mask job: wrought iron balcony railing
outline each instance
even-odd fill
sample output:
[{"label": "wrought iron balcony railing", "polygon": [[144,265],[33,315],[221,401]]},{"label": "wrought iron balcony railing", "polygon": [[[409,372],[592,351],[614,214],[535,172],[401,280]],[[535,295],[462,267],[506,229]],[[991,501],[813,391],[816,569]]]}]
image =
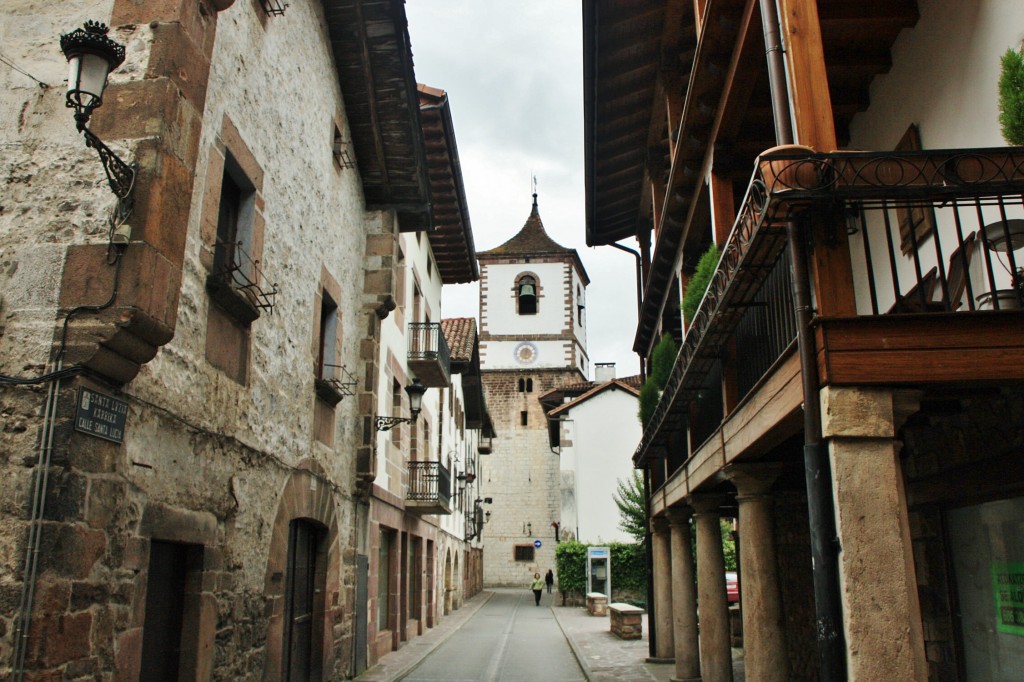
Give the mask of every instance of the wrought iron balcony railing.
[{"label": "wrought iron balcony railing", "polygon": [[326,363],[321,363],[319,376],[315,378],[315,391],[320,398],[333,407],[345,397],[349,397],[355,395],[356,380],[345,366]]},{"label": "wrought iron balcony railing", "polygon": [[406,505],[410,510],[431,514],[450,514],[451,482],[450,471],[439,462],[421,461],[409,461],[408,465],[409,479]]},{"label": "wrought iron balcony railing", "polygon": [[1024,149],[991,149],[909,151],[888,153],[784,151],[760,158],[712,281],[686,334],[662,398],[634,456],[637,462],[663,443],[664,434],[687,427],[690,403],[697,402],[706,419],[715,419],[702,397],[727,342],[737,341],[737,381],[742,395],[749,391],[795,339],[784,225],[793,219],[826,226],[817,232],[810,249],[833,248],[842,236],[848,239],[852,281],[839,283],[853,288],[857,316],[953,313],[1024,308],[1024,254],[1014,252],[1024,248]]},{"label": "wrought iron balcony railing", "polygon": [[223,263],[207,277],[206,288],[212,299],[234,317],[247,324],[257,319],[263,310],[272,315],[278,288],[276,284],[268,286],[261,283],[263,275],[259,261],[253,260],[242,248],[242,242],[230,243],[217,241],[217,252],[225,254]]},{"label": "wrought iron balcony railing", "polygon": [[450,353],[440,323],[415,322],[409,324],[409,341],[408,364],[419,380],[427,387],[450,387],[451,364]]}]

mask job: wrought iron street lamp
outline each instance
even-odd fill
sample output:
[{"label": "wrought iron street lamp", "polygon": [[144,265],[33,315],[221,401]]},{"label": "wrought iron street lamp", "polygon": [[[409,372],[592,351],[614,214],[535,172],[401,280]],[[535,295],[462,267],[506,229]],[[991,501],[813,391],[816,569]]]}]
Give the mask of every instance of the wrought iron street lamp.
[{"label": "wrought iron street lamp", "polygon": [[416,421],[421,410],[422,404],[422,399],[427,389],[417,378],[405,389],[410,401],[410,418],[391,416],[375,416],[375,426],[377,431],[389,431],[399,424],[404,423],[412,423]]},{"label": "wrought iron street lamp", "polygon": [[119,200],[118,215],[122,221],[131,213],[131,195],[135,178],[135,169],[123,161],[93,133],[87,127],[92,112],[101,105],[109,73],[122,64],[125,58],[125,47],[107,36],[108,28],[104,23],[87,21],[84,26],[60,37],[61,49],[68,61],[69,70],[66,106],[75,110],[76,127],[84,135],[87,146],[96,149],[105,170],[110,187]]}]

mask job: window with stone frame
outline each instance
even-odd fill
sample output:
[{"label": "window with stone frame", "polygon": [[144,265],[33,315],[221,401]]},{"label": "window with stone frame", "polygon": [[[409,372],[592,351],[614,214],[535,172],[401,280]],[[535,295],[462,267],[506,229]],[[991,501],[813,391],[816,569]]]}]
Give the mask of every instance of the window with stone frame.
[{"label": "window with stone frame", "polygon": [[535,555],[535,549],[533,545],[514,545],[514,561],[519,562],[533,562]]},{"label": "window with stone frame", "polygon": [[271,306],[274,292],[261,289],[257,263],[262,259],[264,226],[262,192],[263,170],[230,120],[225,116],[220,134],[210,149],[201,220],[202,249],[199,256],[207,273],[206,288],[210,302],[207,313],[206,360],[239,384],[247,385],[249,372],[251,323],[260,316],[260,311]]}]

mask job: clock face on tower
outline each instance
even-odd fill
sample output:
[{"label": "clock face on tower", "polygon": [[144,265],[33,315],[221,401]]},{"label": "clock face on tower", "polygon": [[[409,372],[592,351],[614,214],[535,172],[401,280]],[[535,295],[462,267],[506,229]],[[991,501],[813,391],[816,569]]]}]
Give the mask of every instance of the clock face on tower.
[{"label": "clock face on tower", "polygon": [[538,359],[538,348],[534,343],[527,341],[523,341],[515,346],[513,352],[515,362],[520,365],[531,365]]}]

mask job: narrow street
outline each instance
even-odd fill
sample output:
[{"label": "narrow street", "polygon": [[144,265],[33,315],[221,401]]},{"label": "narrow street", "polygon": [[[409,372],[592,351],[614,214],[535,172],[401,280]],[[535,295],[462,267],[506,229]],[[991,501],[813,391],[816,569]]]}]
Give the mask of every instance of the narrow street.
[{"label": "narrow street", "polygon": [[552,595],[543,595],[540,608],[534,605],[532,593],[524,590],[499,590],[447,641],[424,659],[423,663],[402,679],[414,682],[475,680],[511,682],[520,680],[573,681],[586,679],[550,608]]}]

